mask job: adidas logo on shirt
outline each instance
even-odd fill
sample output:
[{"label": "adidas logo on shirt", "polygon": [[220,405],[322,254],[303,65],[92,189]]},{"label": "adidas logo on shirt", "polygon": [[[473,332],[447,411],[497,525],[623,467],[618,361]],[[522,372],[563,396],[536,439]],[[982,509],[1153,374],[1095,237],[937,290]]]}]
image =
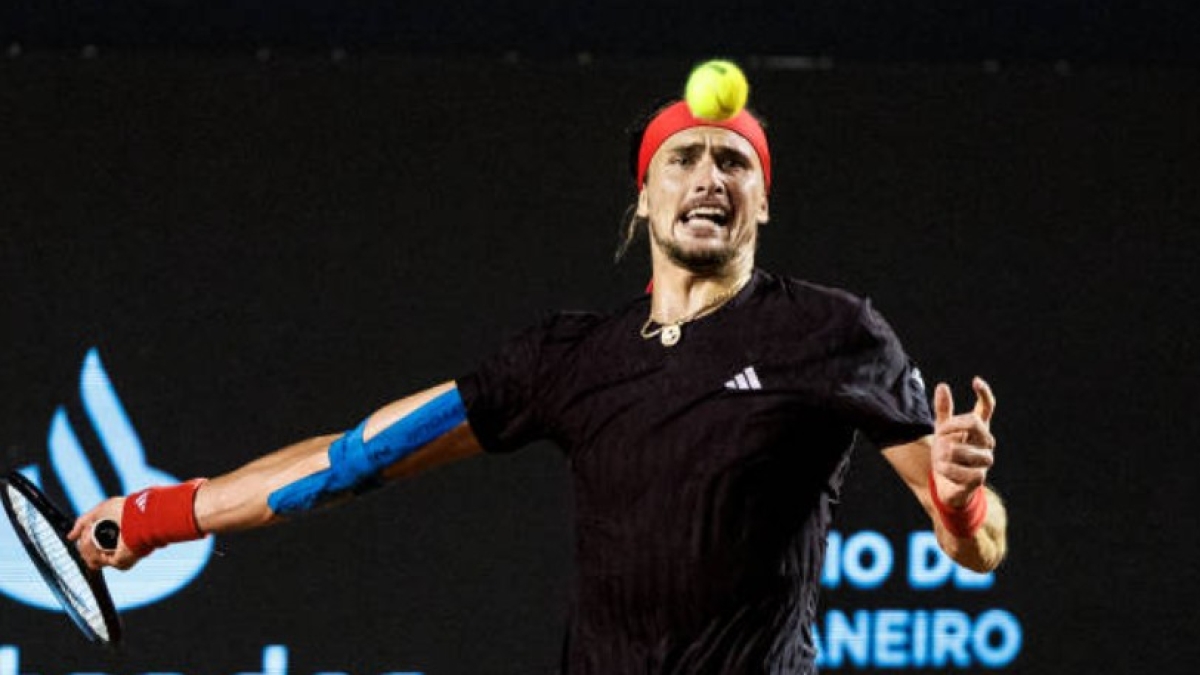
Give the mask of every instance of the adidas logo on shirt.
[{"label": "adidas logo on shirt", "polygon": [[724,385],[726,389],[735,390],[761,390],[762,386],[753,367],[751,366],[744,369],[732,379],[728,381]]}]

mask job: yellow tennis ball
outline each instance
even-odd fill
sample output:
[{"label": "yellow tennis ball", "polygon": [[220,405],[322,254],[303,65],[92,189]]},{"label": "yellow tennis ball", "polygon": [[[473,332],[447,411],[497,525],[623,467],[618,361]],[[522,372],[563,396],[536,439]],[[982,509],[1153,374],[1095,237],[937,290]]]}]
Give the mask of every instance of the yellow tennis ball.
[{"label": "yellow tennis ball", "polygon": [[685,93],[685,99],[690,110],[695,117],[713,121],[722,121],[731,118],[739,113],[746,104],[749,92],[749,84],[741,69],[729,60],[710,60],[695,67],[691,73],[687,82]]}]

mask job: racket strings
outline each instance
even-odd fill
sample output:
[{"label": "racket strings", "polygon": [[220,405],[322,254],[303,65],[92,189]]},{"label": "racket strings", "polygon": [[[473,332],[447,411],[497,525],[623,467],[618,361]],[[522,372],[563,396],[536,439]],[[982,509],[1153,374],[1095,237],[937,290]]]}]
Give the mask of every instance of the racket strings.
[{"label": "racket strings", "polygon": [[88,581],[75,562],[73,557],[56,529],[31,501],[27,499],[18,491],[8,487],[8,495],[13,503],[18,524],[24,530],[42,558],[53,570],[57,584],[66,599],[85,622],[103,639],[108,640],[108,632],[101,609]]}]

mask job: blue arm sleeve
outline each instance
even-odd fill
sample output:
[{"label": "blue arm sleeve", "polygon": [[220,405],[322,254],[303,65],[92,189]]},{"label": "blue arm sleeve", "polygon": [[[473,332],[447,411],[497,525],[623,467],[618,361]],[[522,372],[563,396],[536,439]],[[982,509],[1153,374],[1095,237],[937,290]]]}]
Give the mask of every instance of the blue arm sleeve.
[{"label": "blue arm sleeve", "polygon": [[466,411],[458,391],[451,389],[426,403],[381,431],[368,441],[364,441],[365,421],[332,443],[328,452],[330,463],[328,468],[284,486],[269,495],[268,506],[278,515],[293,515],[314,509],[331,499],[348,494],[360,494],[382,485],[381,471],[452,430],[466,419]]}]

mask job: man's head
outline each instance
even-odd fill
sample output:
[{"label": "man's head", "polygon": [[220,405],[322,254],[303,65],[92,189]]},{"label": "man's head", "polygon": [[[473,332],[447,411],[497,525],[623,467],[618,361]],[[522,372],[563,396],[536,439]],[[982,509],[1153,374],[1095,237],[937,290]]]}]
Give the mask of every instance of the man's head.
[{"label": "man's head", "polygon": [[651,238],[653,256],[698,273],[720,272],[732,261],[740,259],[752,263],[758,226],[768,221],[767,193],[770,183],[770,157],[766,137],[759,122],[745,110],[730,120],[715,122],[693,117],[682,101],[661,109],[635,138],[634,171],[639,190],[636,214],[628,234],[645,221]]}]

